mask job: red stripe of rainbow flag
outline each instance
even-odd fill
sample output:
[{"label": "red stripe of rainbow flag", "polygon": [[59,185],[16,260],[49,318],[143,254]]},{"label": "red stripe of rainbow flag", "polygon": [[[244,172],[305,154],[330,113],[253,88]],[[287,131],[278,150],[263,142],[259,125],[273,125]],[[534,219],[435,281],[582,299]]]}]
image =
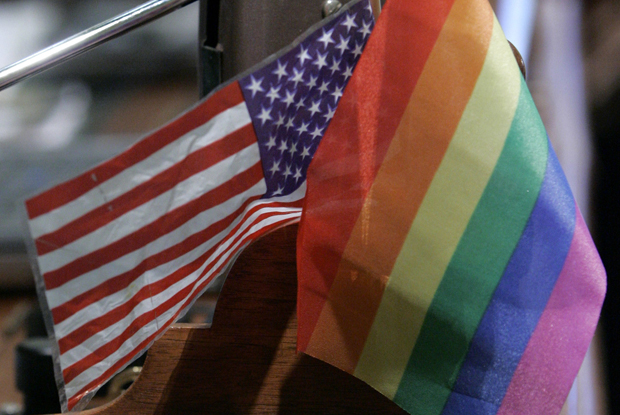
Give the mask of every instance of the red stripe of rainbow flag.
[{"label": "red stripe of rainbow flag", "polygon": [[605,290],[605,273],[567,185],[511,51],[486,0],[443,0],[428,2],[388,1],[308,172],[308,188],[298,241],[299,295],[299,349],[328,362],[365,381],[411,413],[552,413],[560,410],[594,331]]}]

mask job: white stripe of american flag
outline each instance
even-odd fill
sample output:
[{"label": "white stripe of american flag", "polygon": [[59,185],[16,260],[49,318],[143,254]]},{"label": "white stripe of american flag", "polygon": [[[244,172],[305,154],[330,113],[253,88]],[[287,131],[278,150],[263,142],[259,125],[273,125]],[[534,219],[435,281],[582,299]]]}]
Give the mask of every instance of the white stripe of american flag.
[{"label": "white stripe of american flag", "polygon": [[[227,213],[234,211],[242,205],[245,197],[259,196],[264,194],[266,188],[264,182],[260,182],[244,194],[238,195],[221,204],[200,213],[182,226],[144,246],[142,250],[133,251],[116,260],[112,261],[97,269],[86,273],[74,279],[59,287],[46,292],[48,303],[52,309],[93,288],[118,275],[119,270],[133,269],[145,259],[169,247],[183,242],[187,237],[205,229]],[[177,267],[176,262],[170,262],[150,271],[156,274],[160,272],[167,273],[171,270],[166,270],[161,267]],[[110,302],[102,304],[100,310],[93,310],[93,312],[100,312],[109,308],[112,303],[116,303],[113,299],[115,294],[105,298],[111,298]],[[197,248],[184,255],[188,255],[199,249]]]},{"label": "white stripe of american flag", "polygon": [[[172,189],[160,195],[148,202],[132,210],[77,240],[68,244],[61,248],[39,257],[39,267],[44,274],[68,264],[81,256],[84,251],[91,252],[102,248],[148,225],[168,212],[197,198],[223,183],[231,179],[239,173],[238,166],[251,166],[260,161],[257,145],[253,145],[209,168],[179,183]],[[214,183],[213,178],[219,179]]]},{"label": "white stripe of american flag", "polygon": [[[267,224],[274,224],[279,222],[288,223],[299,220],[302,209],[298,208],[283,212],[283,214],[272,216],[256,224],[250,222],[246,224],[246,228],[247,232],[257,232],[259,229]],[[213,265],[212,269],[216,269],[224,265],[228,259],[242,248],[247,240],[242,239],[229,249],[222,253],[224,255]],[[111,356],[100,363],[105,367],[100,369],[103,371],[120,357]],[[201,277],[196,283],[197,286],[203,283],[213,276],[213,271]],[[73,388],[76,382],[82,383],[78,381],[79,375],[66,386]],[[139,343],[139,340],[135,339],[129,343],[129,339],[126,341],[128,345]],[[120,351],[119,353],[123,356],[132,351],[130,347],[128,352]],[[193,292],[189,294],[184,298],[190,298],[197,292],[193,291]],[[268,212],[270,211],[275,213],[273,209],[264,209]],[[240,232],[233,236],[243,235],[243,232]],[[139,338],[142,339],[147,336],[146,334]],[[173,308],[178,311],[178,306]],[[109,362],[109,364],[105,366],[105,362]],[[257,216],[260,214],[258,213],[252,216]],[[166,312],[166,314],[170,314],[173,312]],[[228,240],[233,240],[231,236]]]},{"label": "white stripe of american flag", "polygon": [[[243,102],[219,114],[203,125],[182,136],[144,160],[105,182],[100,183],[98,187],[91,190],[80,197],[54,210],[29,221],[30,230],[34,239],[48,233],[55,231],[79,217],[88,212],[127,192],[152,177],[184,159],[187,155],[216,141],[243,127],[251,122],[246,104]],[[142,175],[136,176],[134,171],[139,171]]]}]

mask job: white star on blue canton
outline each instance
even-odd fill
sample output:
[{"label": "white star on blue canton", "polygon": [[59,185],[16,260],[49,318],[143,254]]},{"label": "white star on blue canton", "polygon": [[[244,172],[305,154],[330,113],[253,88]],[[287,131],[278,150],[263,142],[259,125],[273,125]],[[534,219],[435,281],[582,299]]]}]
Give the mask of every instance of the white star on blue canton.
[{"label": "white star on blue canton", "polygon": [[296,130],[299,134],[300,135],[308,131],[309,123],[302,122],[300,126]]},{"label": "white star on blue canton", "polygon": [[286,151],[287,153],[288,148],[286,140],[282,140],[278,149],[278,152],[279,150],[281,155],[283,155]]},{"label": "white star on blue canton", "polygon": [[336,85],[334,90],[331,94],[334,98],[334,102],[337,103],[340,97],[342,97],[344,88],[342,86],[338,86]]},{"label": "white star on blue canton", "polygon": [[333,61],[331,67],[329,68],[332,72],[332,75],[340,70],[340,64],[341,60],[337,60],[334,56],[333,59],[332,57]]},{"label": "white star on blue canton", "polygon": [[317,56],[314,62],[313,61],[313,65],[317,66],[319,71],[324,67],[327,66],[327,54],[326,52],[323,56],[320,52],[317,51]]},{"label": "white star on blue canton", "polygon": [[352,53],[354,56],[356,58],[362,54],[363,46],[364,46],[363,43],[359,44],[356,43],[355,47],[352,52]]},{"label": "white star on blue canton", "polygon": [[341,36],[340,34],[340,41],[338,45],[337,44],[336,49],[340,50],[341,56],[345,53],[345,51],[349,49],[348,45],[350,38],[351,37],[343,38],[342,34]]},{"label": "white star on blue canton", "polygon": [[335,108],[332,109],[328,104],[328,111],[322,116],[327,119],[325,120],[328,121],[332,119],[335,113]]},{"label": "white star on blue canton", "polygon": [[251,85],[245,88],[251,91],[252,91],[252,98],[254,98],[255,94],[258,92],[264,92],[264,90],[261,85],[264,78],[260,78],[259,80],[256,80],[252,74],[251,79]]},{"label": "white star on blue canton", "polygon": [[304,104],[305,99],[304,97],[300,97],[299,101],[295,104],[295,109],[299,111],[300,108],[305,107],[305,102]]},{"label": "white star on blue canton", "polygon": [[296,183],[304,176],[300,173],[302,172],[302,168],[296,166],[296,171],[293,177],[295,179],[295,183]]},{"label": "white star on blue canton", "polygon": [[274,126],[275,124],[276,128],[277,128],[281,127],[284,124],[285,120],[286,117],[281,113],[278,115],[278,120],[274,122]]},{"label": "white star on blue canton", "polygon": [[315,113],[320,112],[321,112],[320,107],[321,100],[312,103],[312,106],[307,110],[310,111],[312,116],[314,117]]},{"label": "white star on blue canton", "polygon": [[286,97],[283,99],[280,100],[288,107],[292,104],[294,103],[295,91],[291,92],[288,90],[285,91]]},{"label": "white star on blue canton", "polygon": [[291,165],[287,164],[285,167],[285,171],[281,174],[284,176],[286,182],[289,179],[287,178],[293,174],[293,173],[291,169]]},{"label": "white star on blue canton", "polygon": [[321,85],[318,89],[321,95],[326,92],[328,92],[329,82],[327,81],[323,81]]},{"label": "white star on blue canton", "polygon": [[301,49],[300,53],[296,56],[300,61],[301,66],[305,65],[304,64],[305,60],[310,60],[312,59],[310,55],[308,53],[308,48],[304,49],[302,46]]},{"label": "white star on blue canton", "polygon": [[280,60],[277,62],[278,68],[271,73],[278,76],[278,81],[279,83],[282,77],[287,77],[288,75],[286,68],[288,64],[288,63],[281,64]]},{"label": "white star on blue canton", "polygon": [[276,88],[277,87],[273,86],[271,87],[269,92],[266,95],[267,97],[271,99],[271,103],[272,105],[275,99],[280,99],[280,95],[278,93],[281,88],[281,85]]},{"label": "white star on blue canton", "polygon": [[295,83],[295,88],[297,88],[298,84],[298,83],[303,82],[303,79],[304,69],[302,69],[299,72],[297,68],[293,68],[293,70],[295,74],[290,80]]},{"label": "white star on blue canton", "polygon": [[293,123],[294,117],[292,116],[290,116],[285,125],[285,127],[287,130],[288,132],[289,128],[294,127],[294,121]]},{"label": "white star on blue canton", "polygon": [[271,150],[275,145],[276,147],[276,139],[275,135],[271,135],[269,138],[269,141],[264,145],[269,149],[267,150]]},{"label": "white star on blue canton", "polygon": [[343,26],[347,27],[347,34],[351,29],[353,27],[358,27],[358,26],[355,22],[355,18],[357,14],[353,14],[353,15],[348,14],[345,18],[345,22],[342,23]]},{"label": "white star on blue canton", "polygon": [[271,173],[272,178],[276,172],[277,174],[280,170],[279,163],[280,165],[280,160],[276,160],[274,159],[272,163],[272,167],[269,170]]},{"label": "white star on blue canton", "polygon": [[311,156],[310,151],[310,147],[305,147],[304,145],[304,147],[300,156],[303,161],[306,157],[310,157]]},{"label": "white star on blue canton", "polygon": [[291,155],[292,158],[297,151],[297,144],[294,140],[291,144],[291,145],[288,150]]},{"label": "white star on blue canton", "polygon": [[277,196],[282,195],[284,188],[282,187],[278,184],[278,189],[273,192],[273,196]]},{"label": "white star on blue canton", "polygon": [[362,33],[364,38],[366,38],[369,34],[370,36],[371,31],[370,26],[371,28],[371,23],[369,22],[362,22],[362,26],[361,33]]},{"label": "white star on blue canton", "polygon": [[272,118],[270,114],[271,112],[271,108],[269,109],[263,107],[260,114],[256,117],[262,121],[262,124],[263,126],[266,121],[272,120]]},{"label": "white star on blue canton", "polygon": [[345,80],[348,80],[352,75],[353,67],[347,64],[346,67],[345,71],[343,71],[342,76],[344,76]]},{"label": "white star on blue canton", "polygon": [[316,87],[316,85],[318,78],[317,76],[310,75],[310,79],[309,80],[306,84],[306,86],[307,86],[311,89],[315,87]]},{"label": "white star on blue canton", "polygon": [[314,140],[318,137],[322,136],[323,132],[323,129],[318,126],[318,123],[315,127],[314,131],[310,133],[310,134]]},{"label": "white star on blue canton", "polygon": [[323,28],[323,34],[318,40],[318,42],[322,42],[324,46],[324,49],[328,49],[327,48],[330,43],[335,43],[332,38],[331,35],[333,33],[334,29],[333,27],[331,30],[327,32]]}]

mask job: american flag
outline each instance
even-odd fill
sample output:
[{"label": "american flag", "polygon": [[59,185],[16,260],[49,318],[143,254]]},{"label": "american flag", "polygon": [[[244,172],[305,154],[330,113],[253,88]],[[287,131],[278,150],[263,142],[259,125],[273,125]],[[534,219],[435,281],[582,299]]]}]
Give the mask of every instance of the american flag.
[{"label": "american flag", "polygon": [[225,273],[240,251],[252,241],[274,228],[298,221],[305,193],[305,172],[335,110],[375,22],[368,0],[349,3],[342,11],[309,30],[300,40],[247,75],[228,83],[186,114],[132,146],[126,152],[72,179],[26,201],[30,231],[36,248],[37,282],[46,318],[57,342],[56,369],[63,410],[81,408],[101,385],[147,349],[217,277]]}]

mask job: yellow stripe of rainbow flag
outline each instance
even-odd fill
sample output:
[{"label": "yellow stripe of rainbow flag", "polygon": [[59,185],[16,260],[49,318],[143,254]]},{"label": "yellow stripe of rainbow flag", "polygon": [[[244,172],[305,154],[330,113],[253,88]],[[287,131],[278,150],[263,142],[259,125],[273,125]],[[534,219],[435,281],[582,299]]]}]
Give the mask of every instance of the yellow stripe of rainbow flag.
[{"label": "yellow stripe of rainbow flag", "polygon": [[[506,65],[498,70],[498,62],[513,62],[514,58],[505,46],[506,42],[498,23],[494,20],[491,40],[486,60],[475,88],[446,153],[411,227],[389,279],[362,355],[354,372],[356,376],[373,385],[387,396],[393,397],[397,390],[428,309],[462,235],[492,173],[503,147],[516,109],[520,90],[520,79],[516,65]],[[415,312],[402,314],[396,319],[392,310],[403,307],[403,303],[415,306]],[[488,114],[488,121],[480,123],[479,114]],[[496,88],[500,85],[499,94],[489,93]],[[389,343],[383,339],[394,339]]]}]

